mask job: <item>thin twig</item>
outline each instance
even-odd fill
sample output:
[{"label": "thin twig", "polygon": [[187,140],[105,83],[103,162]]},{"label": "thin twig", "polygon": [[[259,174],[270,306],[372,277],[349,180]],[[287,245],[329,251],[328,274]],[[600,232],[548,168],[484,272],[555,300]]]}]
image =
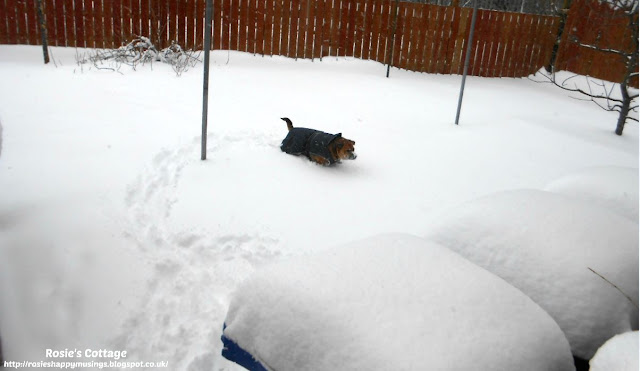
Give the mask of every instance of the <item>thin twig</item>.
[{"label": "thin twig", "polygon": [[597,272],[589,267],[588,268],[589,270],[601,278],[612,286],[628,299],[635,307],[637,309],[639,309],[638,304],[634,302],[632,298],[625,293],[617,286]]}]

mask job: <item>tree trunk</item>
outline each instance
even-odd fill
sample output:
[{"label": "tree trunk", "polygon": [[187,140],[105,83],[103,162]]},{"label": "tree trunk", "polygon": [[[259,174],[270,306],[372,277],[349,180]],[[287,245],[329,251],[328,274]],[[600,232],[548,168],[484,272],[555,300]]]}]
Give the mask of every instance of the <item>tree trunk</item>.
[{"label": "tree trunk", "polygon": [[545,67],[545,70],[549,73],[555,72],[555,66],[559,49],[560,44],[563,36],[566,22],[567,21],[568,13],[572,3],[572,0],[564,0],[563,9],[559,13],[560,21],[555,41],[552,50],[551,57],[548,63]]},{"label": "tree trunk", "polygon": [[626,83],[627,77],[624,82],[620,84],[620,87],[623,101],[621,107],[615,133],[620,136],[622,135],[625,124],[630,110],[631,100],[628,93],[628,89]]},{"label": "tree trunk", "polygon": [[629,93],[629,84],[631,84],[632,77],[637,70],[638,66],[638,31],[637,8],[635,12],[629,12],[629,23],[632,33],[632,48],[633,50],[627,60],[627,70],[623,80],[620,84],[622,103],[615,133],[620,136],[622,135],[626,121],[631,109],[632,99]]}]

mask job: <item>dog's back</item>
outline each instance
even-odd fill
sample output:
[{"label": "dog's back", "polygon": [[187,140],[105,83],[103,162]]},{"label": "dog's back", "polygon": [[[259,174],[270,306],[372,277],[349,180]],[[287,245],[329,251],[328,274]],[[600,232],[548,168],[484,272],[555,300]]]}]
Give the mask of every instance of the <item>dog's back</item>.
[{"label": "dog's back", "polygon": [[320,132],[314,129],[302,128],[295,128],[291,127],[286,137],[282,142],[281,146],[281,150],[289,154],[298,155],[303,154],[308,155],[308,144],[311,138],[315,134]]},{"label": "dog's back", "polygon": [[342,159],[355,159],[356,157],[353,151],[353,146],[355,142],[342,138],[342,133],[332,134],[313,129],[305,128],[294,128],[290,119],[286,118],[280,118],[286,122],[289,131],[287,135],[281,143],[281,150],[286,153],[294,155],[304,155],[314,162],[323,165],[330,165],[340,161]]}]

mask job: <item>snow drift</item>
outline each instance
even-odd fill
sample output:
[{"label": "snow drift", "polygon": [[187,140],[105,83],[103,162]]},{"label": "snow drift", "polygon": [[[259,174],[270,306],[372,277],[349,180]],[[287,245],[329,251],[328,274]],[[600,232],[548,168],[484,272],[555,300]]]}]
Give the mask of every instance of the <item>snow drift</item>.
[{"label": "snow drift", "polygon": [[598,273],[617,286],[637,304],[638,298],[638,225],[627,219],[585,202],[548,192],[532,190],[521,190],[499,193],[469,202],[453,210],[426,234],[430,239],[450,248],[482,267],[496,274],[524,292],[550,314],[564,331],[571,345],[574,355],[589,360],[601,344],[614,335],[637,328],[638,309],[620,292],[589,269]]},{"label": "snow drift", "polygon": [[545,190],[562,194],[596,204],[638,223],[639,187],[639,174],[637,168],[631,168],[611,166],[599,166],[580,170],[566,175],[551,182],[546,186]]},{"label": "snow drift", "polygon": [[[172,67],[164,63],[141,65],[136,70],[123,66],[118,73],[75,63],[83,49],[50,47],[53,64],[42,64],[42,49],[36,46],[0,45],[0,117],[4,131],[0,170],[0,326],[5,360],[42,360],[44,348],[106,348],[127,350],[130,361],[168,361],[172,371],[237,371],[241,369],[220,357],[222,328],[232,291],[260,265],[287,256],[307,255],[382,232],[424,233],[426,226],[446,208],[505,189],[542,188],[553,180],[580,169],[601,166],[638,167],[638,124],[627,125],[622,138],[613,134],[617,114],[569,97],[565,91],[529,80],[468,77],[460,125],[453,125],[460,86],[460,76],[417,73],[393,69],[390,78],[385,78],[385,65],[351,58],[323,58],[322,62],[216,50],[211,53],[208,161],[200,161],[202,93],[202,67],[193,68],[178,77]],[[284,114],[305,126],[343,134],[357,142],[358,159],[327,169],[281,152],[279,146],[286,134]]]},{"label": "snow drift", "polygon": [[274,264],[257,272],[237,290],[232,299],[226,321],[225,336],[247,351],[269,369],[281,371],[292,370],[417,370],[422,369],[445,370],[574,370],[567,340],[551,317],[532,301],[512,286],[447,249],[414,236],[403,234],[388,234],[364,239],[312,256]]},{"label": "snow drift", "polygon": [[634,331],[614,336],[601,347],[598,350],[594,356],[590,361],[590,371],[637,371],[639,368],[639,340],[638,331]]}]

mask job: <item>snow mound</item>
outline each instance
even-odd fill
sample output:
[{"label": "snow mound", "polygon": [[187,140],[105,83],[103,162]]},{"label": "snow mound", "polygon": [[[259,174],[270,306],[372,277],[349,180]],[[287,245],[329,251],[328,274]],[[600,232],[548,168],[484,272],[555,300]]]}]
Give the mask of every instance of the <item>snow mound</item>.
[{"label": "snow mound", "polygon": [[639,368],[639,350],[640,344],[638,331],[633,331],[615,336],[606,342],[603,346],[599,348],[595,355],[589,362],[591,371],[637,371]]},{"label": "snow mound", "polygon": [[638,225],[613,213],[585,202],[554,193],[531,190],[522,190],[499,193],[467,203],[443,218],[426,234],[428,238],[459,253],[471,261],[501,277],[528,295],[553,317],[566,334],[574,355],[589,360],[600,345],[616,334],[637,329],[638,310],[623,294],[602,278],[603,277],[616,285],[637,304],[638,298]]},{"label": "snow mound", "polygon": [[607,166],[587,168],[560,178],[548,184],[544,190],[558,193],[588,201],[609,209],[614,212],[628,218],[636,223],[640,220],[638,215],[639,195],[639,176],[638,169],[622,167]]},{"label": "snow mound", "polygon": [[311,256],[278,263],[258,271],[235,291],[227,316],[224,335],[251,354],[270,370],[416,370],[420,369],[447,370],[574,370],[568,342],[553,319],[529,298],[502,280],[447,249],[434,243],[407,234],[392,234],[368,238]]}]

